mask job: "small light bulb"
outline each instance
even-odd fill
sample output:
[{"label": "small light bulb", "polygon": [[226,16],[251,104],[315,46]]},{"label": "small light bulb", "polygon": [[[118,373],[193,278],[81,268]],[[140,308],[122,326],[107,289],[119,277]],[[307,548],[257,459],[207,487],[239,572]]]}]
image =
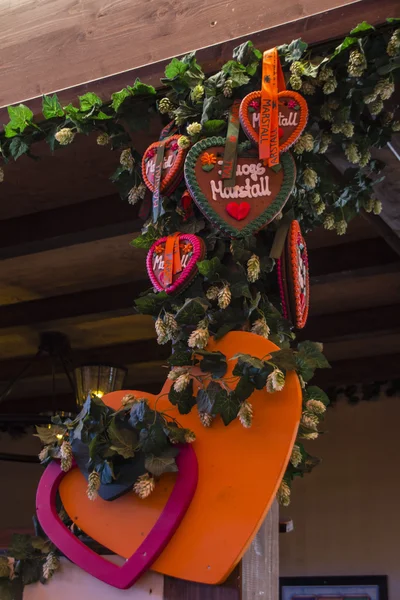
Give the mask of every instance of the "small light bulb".
[{"label": "small light bulb", "polygon": [[63,435],[60,433],[58,434],[56,434],[56,438],[59,440],[63,439]]},{"label": "small light bulb", "polygon": [[93,394],[98,397],[101,398],[103,397],[104,393],[103,391],[99,390],[98,391],[94,391]]}]

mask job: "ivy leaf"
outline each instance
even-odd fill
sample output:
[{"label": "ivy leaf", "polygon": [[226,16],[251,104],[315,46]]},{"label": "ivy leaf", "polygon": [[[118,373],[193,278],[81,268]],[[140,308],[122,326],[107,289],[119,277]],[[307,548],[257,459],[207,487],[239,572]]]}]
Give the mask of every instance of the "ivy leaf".
[{"label": "ivy leaf", "polygon": [[[112,463],[110,461],[104,460],[98,468],[97,466],[97,472],[99,473],[101,480],[102,485],[107,485],[113,482],[116,478],[114,472]],[[124,458],[128,458],[130,457],[126,457]]]},{"label": "ivy leaf", "polygon": [[234,391],[234,394],[240,403],[241,403],[249,398],[253,392],[255,387],[254,385],[247,376],[240,377],[240,379]]},{"label": "ivy leaf", "polygon": [[171,80],[180,75],[184,74],[188,70],[189,66],[183,62],[176,58],[173,58],[171,62],[167,66],[165,69],[165,77],[170,80]]},{"label": "ivy leaf", "polygon": [[139,78],[137,78],[133,86],[127,86],[128,90],[135,96],[142,95],[155,95],[156,91],[154,87],[153,86],[142,83]]},{"label": "ivy leaf", "polygon": [[363,34],[367,32],[371,33],[369,32],[375,31],[375,28],[369,24],[365,21],[363,21],[350,31],[350,36],[358,35],[359,34]]},{"label": "ivy leaf", "polygon": [[191,298],[187,299],[181,309],[176,313],[175,318],[179,325],[196,325],[198,322],[204,315],[206,311],[210,306],[209,302],[203,298],[199,297],[195,298]]},{"label": "ivy leaf", "polygon": [[149,227],[148,230],[137,237],[130,242],[130,245],[136,248],[141,248],[149,250],[152,244],[158,239],[159,235],[154,227]]},{"label": "ivy leaf", "polygon": [[169,392],[168,399],[173,405],[178,407],[179,412],[182,414],[188,414],[196,403],[196,399],[193,395],[193,380],[190,380],[189,385],[181,392],[177,392],[172,385]]},{"label": "ivy leaf", "polygon": [[37,582],[41,579],[42,575],[43,559],[39,560],[30,559],[22,561],[21,566],[21,576],[22,582],[24,586]]},{"label": "ivy leaf", "polygon": [[77,107],[74,107],[71,103],[64,107],[65,114],[73,121],[77,122],[82,120],[83,116],[80,111]]},{"label": "ivy leaf", "polygon": [[[243,43],[237,47],[233,50],[233,59],[246,66],[252,65],[256,62],[259,62],[262,57],[262,53],[257,49],[256,49],[251,41],[246,41],[248,42]],[[248,74],[254,74],[253,72]]]},{"label": "ivy leaf", "polygon": [[5,127],[5,133],[6,137],[14,137],[18,133],[23,133],[27,127],[33,124],[33,113],[29,108],[22,104],[18,106],[12,106],[8,107],[8,114],[10,119],[9,123]]},{"label": "ivy leaf", "polygon": [[264,365],[264,364],[262,360],[256,357],[250,356],[252,355],[241,353],[237,353],[229,360],[236,360],[236,358],[238,362],[237,365],[240,366],[244,366],[244,365],[252,367],[256,369],[262,369]]},{"label": "ivy leaf", "polygon": [[185,366],[191,364],[192,360],[192,354],[191,350],[187,347],[186,343],[180,342],[173,344],[172,354],[168,360],[168,364],[171,366]]},{"label": "ivy leaf", "polygon": [[200,363],[200,368],[203,372],[211,374],[214,379],[218,379],[224,376],[226,372],[227,368],[226,356],[219,351],[211,352],[203,350],[204,351],[196,351],[196,355],[200,355],[204,358]]},{"label": "ivy leaf", "polygon": [[395,24],[400,23],[400,18],[387,18],[386,21],[391,24]]},{"label": "ivy leaf", "polygon": [[50,428],[46,426],[36,426],[36,432],[35,436],[39,438],[43,444],[48,445],[52,444],[58,441],[57,435],[63,435],[65,431],[65,427],[53,425]]},{"label": "ivy leaf", "polygon": [[115,418],[113,418],[107,430],[108,435],[111,443],[111,449],[115,451],[124,458],[130,458],[134,456],[138,441],[138,440],[135,430],[119,427]]},{"label": "ivy leaf", "polygon": [[202,133],[203,133],[207,136],[212,136],[217,134],[221,132],[226,126],[226,121],[221,119],[211,119],[203,123],[203,129]]},{"label": "ivy leaf", "polygon": [[79,97],[80,111],[86,112],[98,107],[102,107],[103,101],[97,95],[91,92],[89,92]]},{"label": "ivy leaf", "polygon": [[231,286],[231,293],[233,298],[239,298],[244,297],[250,299],[252,299],[252,297],[248,283],[244,281],[238,281],[240,282],[233,283]]},{"label": "ivy leaf", "polygon": [[289,349],[284,349],[277,351],[271,353],[271,360],[279,369],[287,371],[294,370],[296,369],[296,359],[294,351],[288,348]]},{"label": "ivy leaf", "polygon": [[143,428],[140,432],[140,441],[143,452],[147,454],[151,454],[158,455],[162,453],[169,445],[169,443],[162,424],[160,419],[157,419],[154,424],[147,429]]},{"label": "ivy leaf", "polygon": [[298,344],[298,348],[299,354],[313,362],[315,368],[330,368],[329,363],[324,355],[321,350],[318,343],[309,341],[305,341]]},{"label": "ivy leaf", "polygon": [[278,47],[278,52],[280,57],[285,59],[286,63],[290,63],[295,61],[299,61],[307,49],[308,48],[308,44],[299,39],[296,40],[293,40],[290,44],[286,44]]},{"label": "ivy leaf", "polygon": [[220,386],[220,388],[215,396],[214,407],[214,412],[221,415],[223,421],[226,426],[236,418],[240,408],[240,400],[233,392],[229,392],[225,389]]},{"label": "ivy leaf", "polygon": [[18,591],[15,589],[18,584],[18,580],[11,581],[8,579],[0,578],[0,598],[3,600],[17,600],[22,597],[22,590]]},{"label": "ivy leaf", "polygon": [[169,448],[167,451],[163,452],[161,456],[156,456],[152,454],[146,457],[145,462],[145,468],[156,477],[160,477],[163,473],[170,472],[178,472],[178,468],[176,462],[175,457],[179,452],[177,448]]},{"label": "ivy leaf", "polygon": [[58,99],[57,93],[52,96],[48,96],[44,95],[42,101],[42,113],[45,119],[50,119],[56,117],[60,117],[64,116],[64,111]]},{"label": "ivy leaf", "polygon": [[342,52],[346,50],[358,42],[358,38],[354,37],[347,36],[342,43],[338,46],[337,47],[331,56],[329,60],[331,61],[332,60]]},{"label": "ivy leaf", "polygon": [[223,266],[218,258],[214,256],[211,260],[205,260],[197,262],[197,266],[200,274],[204,276],[206,280],[210,280],[211,281],[215,279],[219,279],[220,275],[223,270]]},{"label": "ivy leaf", "polygon": [[[395,57],[395,58],[391,60],[386,64],[382,66],[377,69],[377,73],[380,75],[386,75],[391,72],[399,68],[400,68],[400,57]],[[374,184],[375,186],[375,181]]]},{"label": "ivy leaf", "polygon": [[91,114],[87,116],[93,119],[94,120],[106,120],[113,119],[113,117],[112,115],[108,115],[102,111],[100,111],[95,115],[93,115]]},{"label": "ivy leaf", "polygon": [[31,543],[31,536],[24,534],[13,534],[11,541],[11,544],[8,549],[8,554],[17,560],[23,560],[31,558],[35,555],[35,551]]},{"label": "ivy leaf", "polygon": [[130,91],[126,88],[124,88],[118,92],[113,93],[111,99],[112,97],[112,101],[111,105],[115,112],[117,112],[120,107],[125,100],[126,98],[130,96]]},{"label": "ivy leaf", "polygon": [[133,427],[137,427],[141,423],[146,422],[150,415],[152,415],[154,411],[151,410],[148,405],[146,400],[143,399],[135,403],[131,408],[129,422]]},{"label": "ivy leaf", "polygon": [[16,160],[21,156],[27,152],[29,151],[29,146],[21,137],[17,136],[11,141],[9,148],[10,152],[10,153],[13,159]]},{"label": "ivy leaf", "polygon": [[142,314],[148,314],[153,315],[158,314],[164,302],[169,298],[167,292],[161,292],[157,294],[151,293],[144,296],[140,297],[135,300],[135,304],[138,310]]}]

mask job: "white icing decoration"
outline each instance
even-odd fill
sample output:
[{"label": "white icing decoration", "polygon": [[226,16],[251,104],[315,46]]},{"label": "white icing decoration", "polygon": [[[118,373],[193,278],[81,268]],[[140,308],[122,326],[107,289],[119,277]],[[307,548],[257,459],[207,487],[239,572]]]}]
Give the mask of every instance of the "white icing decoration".
[{"label": "white icing decoration", "polygon": [[[173,164],[175,158],[174,154],[170,154],[170,155],[164,158],[163,166],[163,170],[165,170],[171,168]],[[146,174],[148,177],[149,173],[154,174],[156,161],[151,159],[147,161],[146,166]]]},{"label": "white icing decoration", "polygon": [[[212,180],[210,182],[212,197],[215,202],[218,199],[256,198],[259,197],[270,196],[271,192],[269,188],[269,176],[265,175],[266,169],[261,162],[253,163],[238,164],[236,168],[236,177],[249,175],[245,180],[245,185],[240,186],[236,185],[233,187],[223,187],[223,180],[218,181]],[[222,165],[222,160],[217,163]]]},{"label": "white icing decoration", "polygon": [[[164,254],[154,254],[153,257],[153,270],[159,269],[160,271],[164,270]],[[192,255],[192,251],[190,253],[182,255],[181,258],[181,264],[182,268],[186,268],[190,259]]]},{"label": "white icing decoration", "polygon": [[[284,127],[288,127],[292,126],[294,127],[298,125],[297,117],[299,113],[296,111],[290,112],[288,117],[285,117],[283,113],[279,112],[279,126]],[[252,124],[254,129],[259,129],[260,113],[261,112],[257,111],[252,114]]]}]

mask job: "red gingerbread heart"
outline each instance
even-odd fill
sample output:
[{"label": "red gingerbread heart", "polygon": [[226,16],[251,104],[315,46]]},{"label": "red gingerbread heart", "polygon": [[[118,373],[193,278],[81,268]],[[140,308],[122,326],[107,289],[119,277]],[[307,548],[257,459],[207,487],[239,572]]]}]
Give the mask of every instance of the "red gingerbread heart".
[{"label": "red gingerbread heart", "polygon": [[[306,125],[308,117],[308,108],[306,100],[298,93],[290,90],[286,90],[278,93],[279,115],[279,146],[280,152],[285,152],[300,136]],[[241,124],[248,138],[254,145],[258,145],[259,141],[259,123],[261,99],[261,91],[256,91],[249,94],[242,100],[239,112],[239,116]]]},{"label": "red gingerbread heart", "polygon": [[226,205],[226,210],[228,214],[234,218],[239,221],[245,219],[249,212],[251,208],[249,202],[241,202],[240,204],[233,202]]},{"label": "red gingerbread heart", "polygon": [[161,176],[160,193],[166,195],[174,191],[179,184],[183,177],[183,170],[186,151],[178,146],[178,141],[181,135],[174,135],[164,140],[155,142],[149,146],[143,156],[142,163],[142,174],[144,182],[151,192],[154,192],[155,167],[158,148],[164,144],[164,155],[162,172]]}]

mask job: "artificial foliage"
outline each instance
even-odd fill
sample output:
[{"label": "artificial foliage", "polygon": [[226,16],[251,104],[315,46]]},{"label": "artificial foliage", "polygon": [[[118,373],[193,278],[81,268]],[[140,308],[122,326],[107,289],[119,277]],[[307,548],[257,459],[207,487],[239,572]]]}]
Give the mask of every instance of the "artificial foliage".
[{"label": "artificial foliage", "polygon": [[[364,22],[354,28],[344,40],[309,49],[300,39],[278,47],[288,89],[299,91],[309,104],[309,120],[305,131],[292,148],[297,170],[296,184],[282,212],[258,234],[232,239],[209,223],[193,205],[183,183],[161,201],[163,209],[155,222],[149,216],[139,237],[133,239],[132,247],[149,249],[158,238],[178,232],[199,235],[206,246],[207,257],[198,263],[198,277],[178,296],[150,289],[134,301],[138,312],[154,316],[158,344],[170,344],[169,375],[172,383],[168,399],[183,415],[195,409],[203,426],[212,428],[214,419],[219,417],[227,427],[236,418],[251,436],[251,425],[258,416],[250,401],[253,391],[265,388],[269,394],[283,389],[287,371],[295,370],[303,387],[303,410],[298,435],[277,499],[286,506],[290,501],[292,479],[310,472],[319,460],[309,455],[307,443],[319,437],[319,426],[329,402],[327,394],[309,383],[316,368],[329,368],[320,343],[307,341],[297,344],[292,324],[282,317],[275,261],[270,252],[280,226],[297,218],[304,233],[320,225],[344,235],[349,221],[362,209],[379,213],[382,206],[373,196],[373,185],[379,180],[383,164],[371,158],[371,147],[383,147],[400,127],[400,122],[391,98],[399,78],[400,56],[400,19],[390,19],[378,30]],[[10,120],[0,135],[0,182],[7,178],[7,163],[25,154],[34,158],[35,142],[45,140],[54,151],[74,142],[77,136],[97,131],[97,144],[118,151],[118,166],[111,176],[123,198],[133,205],[141,202],[147,193],[141,177],[141,158],[135,149],[135,138],[158,113],[164,126],[163,135],[181,134],[177,145],[186,150],[199,141],[214,136],[225,137],[232,102],[261,88],[261,53],[250,41],[236,48],[232,57],[218,72],[206,76],[194,53],[169,62],[159,91],[138,81],[113,94],[110,102],[104,102],[92,92],[80,97],[78,105],[61,106],[56,95],[43,98],[43,119],[35,120],[28,106],[9,107]],[[97,398],[89,397],[81,414],[73,421],[59,422],[38,431],[45,447],[40,456],[44,464],[56,457],[66,471],[71,467],[76,439],[88,449],[88,494],[94,500],[101,484],[112,483],[122,461],[142,461],[143,467],[133,487],[140,497],[148,496],[162,472],[175,470],[176,442],[193,442],[193,434],[148,406],[143,398],[129,398],[119,411],[113,411]],[[232,379],[226,379],[227,361],[223,353],[206,350],[210,336],[219,339],[231,330],[250,331],[273,341],[279,349],[263,360],[238,352]],[[348,169],[340,172],[333,166],[338,156]],[[194,381],[200,388],[194,395]],[[240,142],[246,141],[242,131]]]}]

